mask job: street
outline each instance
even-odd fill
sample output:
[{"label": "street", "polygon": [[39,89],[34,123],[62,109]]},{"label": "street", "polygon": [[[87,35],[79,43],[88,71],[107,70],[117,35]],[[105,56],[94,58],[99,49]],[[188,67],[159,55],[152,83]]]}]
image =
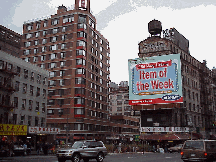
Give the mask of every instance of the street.
[{"label": "street", "polygon": [[[141,153],[124,153],[120,154],[110,154],[105,157],[104,162],[146,162],[159,162],[157,161],[164,162],[182,162],[181,158],[179,153],[163,153],[165,154],[159,153],[145,153],[144,155]],[[36,155],[32,155],[30,156],[22,156],[10,157],[0,158],[0,161],[3,162],[45,162],[58,162],[56,156],[52,155],[46,155],[48,156],[42,155],[38,156]],[[89,162],[96,162],[96,160],[92,159],[94,160],[90,160]],[[65,162],[69,162],[69,159],[68,161]],[[83,162],[83,161],[84,160],[80,161]]]}]

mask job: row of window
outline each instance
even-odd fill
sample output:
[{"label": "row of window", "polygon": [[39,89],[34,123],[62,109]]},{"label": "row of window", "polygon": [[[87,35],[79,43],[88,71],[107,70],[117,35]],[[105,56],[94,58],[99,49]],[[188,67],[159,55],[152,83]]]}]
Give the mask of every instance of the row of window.
[{"label": "row of window", "polygon": [[[45,112],[46,111],[45,104],[46,103],[41,103],[36,101],[24,99],[22,99],[22,110],[23,110],[27,109],[31,111],[34,110],[37,112],[37,111],[41,112]],[[18,97],[14,97],[14,107],[17,108],[18,108],[19,101]],[[35,101],[35,105],[34,103]]]},{"label": "row of window", "polygon": [[[28,47],[32,45],[38,46],[37,45],[43,44],[43,45],[50,42],[53,43],[59,41],[63,41],[67,39],[72,38],[73,37],[68,34],[62,34],[64,35],[55,36],[48,38],[39,39],[32,41],[28,41],[24,43],[25,48],[26,47]],[[28,37],[29,37],[29,35],[25,36]]]},{"label": "row of window", "polygon": [[16,123],[17,119],[17,114],[13,114],[13,120],[15,121],[14,124],[28,125],[27,124],[29,125],[27,126],[38,126],[45,127],[45,118],[42,117],[40,118],[36,116],[32,116],[28,115],[29,116],[25,115],[21,115],[19,121],[18,119],[18,123]]}]

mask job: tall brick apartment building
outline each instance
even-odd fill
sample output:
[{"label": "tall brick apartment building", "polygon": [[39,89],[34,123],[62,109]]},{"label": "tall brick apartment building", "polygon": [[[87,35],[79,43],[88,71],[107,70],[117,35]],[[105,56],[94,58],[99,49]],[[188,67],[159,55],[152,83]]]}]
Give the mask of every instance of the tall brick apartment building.
[{"label": "tall brick apartment building", "polygon": [[23,54],[21,58],[27,61],[36,64],[41,67],[50,71],[49,81],[47,113],[47,127],[58,127],[62,130],[60,135],[55,138],[65,139],[68,133],[69,135],[69,139],[100,138],[105,138],[105,134],[110,134],[108,111],[109,75],[110,74],[109,67],[110,54],[109,43],[96,29],[96,20],[90,11],[90,0],[75,0],[75,9],[69,10],[63,5],[58,7],[57,14],[53,15],[44,19],[33,21],[24,22],[23,29],[22,50]]},{"label": "tall brick apartment building", "polygon": [[[215,89],[215,69],[209,70],[206,65],[206,61],[200,62],[190,54],[189,49],[189,41],[181,34],[174,28],[167,30],[163,30],[163,37],[161,36],[162,28],[161,23],[156,20],[152,20],[148,25],[151,36],[144,40],[139,43],[139,52],[138,54],[140,58],[147,57],[164,55],[173,54],[180,54],[181,63],[182,85],[183,92],[183,96],[184,104],[160,104],[152,105],[134,106],[134,109],[141,110],[141,114],[142,118],[141,122],[141,126],[146,128],[149,127],[155,128],[160,127],[187,128],[193,128],[194,138],[200,138],[200,134],[205,138],[210,138],[210,136],[214,134],[215,131],[211,124],[215,121],[216,110],[215,107],[216,100]],[[159,132],[152,131],[143,136],[144,139],[151,139],[155,140],[159,137],[151,135]],[[167,138],[167,132],[162,132],[160,137],[162,140]],[[176,133],[182,134],[186,132],[177,131]],[[178,139],[181,139],[180,135]],[[175,137],[174,140],[178,140]]]},{"label": "tall brick apartment building", "polygon": [[21,46],[20,41],[21,43],[21,35],[1,25],[0,26],[0,50],[4,51],[5,52],[14,56],[19,57],[21,55],[20,50]]}]

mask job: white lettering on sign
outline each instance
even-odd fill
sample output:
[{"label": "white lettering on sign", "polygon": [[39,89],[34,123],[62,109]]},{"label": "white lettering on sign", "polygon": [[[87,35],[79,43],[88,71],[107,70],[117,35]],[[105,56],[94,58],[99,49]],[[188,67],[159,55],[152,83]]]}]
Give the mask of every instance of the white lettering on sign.
[{"label": "white lettering on sign", "polygon": [[142,132],[147,132],[145,133],[152,132],[189,132],[189,127],[141,127],[140,130]]},{"label": "white lettering on sign", "polygon": [[158,51],[162,51],[166,49],[166,46],[164,42],[162,41],[157,41],[159,42],[148,43],[144,43],[140,44],[140,52],[143,53],[151,52]]}]

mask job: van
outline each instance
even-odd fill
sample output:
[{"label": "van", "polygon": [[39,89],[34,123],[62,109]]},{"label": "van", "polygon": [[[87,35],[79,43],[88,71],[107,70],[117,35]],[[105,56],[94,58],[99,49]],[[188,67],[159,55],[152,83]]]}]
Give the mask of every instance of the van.
[{"label": "van", "polygon": [[181,151],[181,159],[185,162],[199,161],[206,162],[211,162],[216,160],[216,140],[186,140],[184,144]]}]

